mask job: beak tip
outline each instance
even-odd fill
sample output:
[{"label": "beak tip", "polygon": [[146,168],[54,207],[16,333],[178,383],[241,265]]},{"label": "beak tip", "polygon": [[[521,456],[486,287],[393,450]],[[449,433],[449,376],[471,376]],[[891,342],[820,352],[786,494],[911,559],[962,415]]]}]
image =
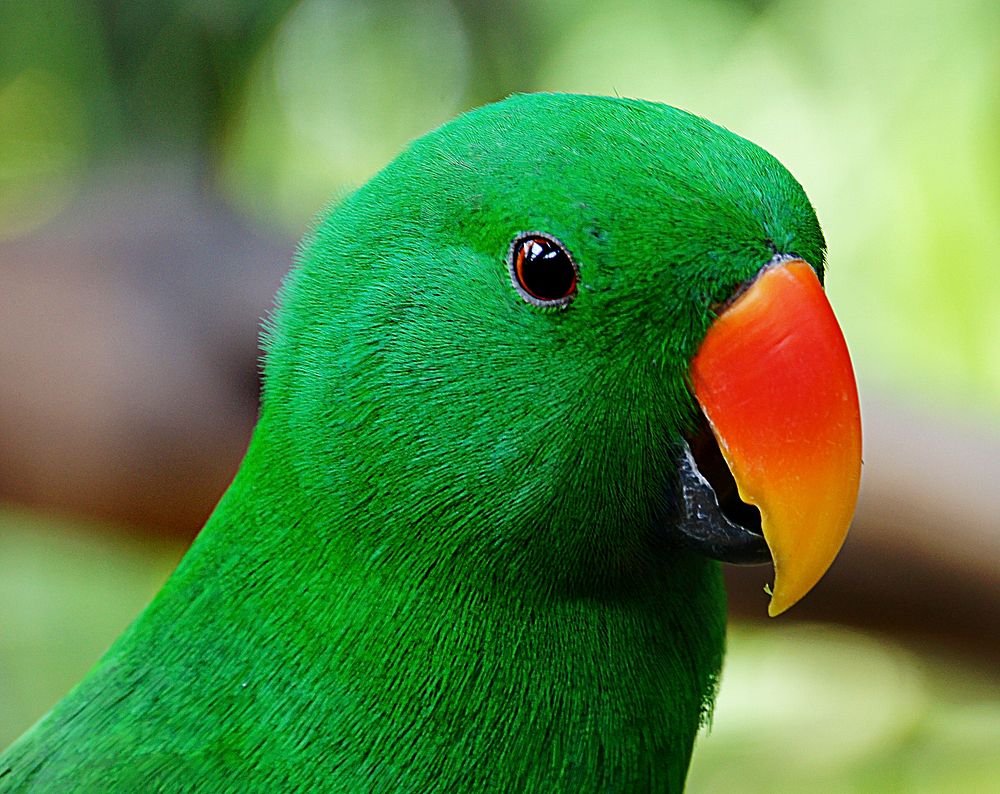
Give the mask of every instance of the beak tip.
[{"label": "beak tip", "polygon": [[812,585],[806,586],[797,586],[788,587],[781,581],[781,577],[776,570],[775,582],[771,589],[771,597],[768,607],[768,617],[776,617],[784,613],[796,604],[812,589]]},{"label": "beak tip", "polygon": [[799,598],[790,599],[777,594],[773,594],[768,605],[768,616],[772,618],[777,617],[784,613],[798,602]]}]

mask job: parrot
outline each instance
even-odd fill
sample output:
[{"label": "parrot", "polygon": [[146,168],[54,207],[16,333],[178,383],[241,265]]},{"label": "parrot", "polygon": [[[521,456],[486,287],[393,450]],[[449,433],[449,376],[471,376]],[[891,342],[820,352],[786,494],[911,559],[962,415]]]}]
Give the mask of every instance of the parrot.
[{"label": "parrot", "polygon": [[369,181],[331,206],[308,231],[262,331],[263,381],[258,420],[240,469],[203,528],[159,593],[72,691],[0,757],[0,792],[609,792],[682,792],[697,733],[710,719],[723,664],[728,606],[719,563],[774,565],[768,612],[780,615],[811,590],[839,553],[853,515],[860,477],[861,433],[856,383],[845,340],[823,289],[826,244],[814,211],[799,182],[764,149],[694,114],[646,100],[567,94],[518,94],[465,113],[415,141]]}]

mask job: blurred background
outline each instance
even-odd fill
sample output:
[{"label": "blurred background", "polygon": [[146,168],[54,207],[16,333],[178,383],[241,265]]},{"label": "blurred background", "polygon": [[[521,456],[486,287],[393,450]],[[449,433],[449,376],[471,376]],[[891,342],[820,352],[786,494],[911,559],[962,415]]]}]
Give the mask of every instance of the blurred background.
[{"label": "blurred background", "polygon": [[843,554],[820,586],[785,618],[765,622],[767,569],[729,571],[733,627],[729,657],[713,728],[699,741],[690,791],[994,791],[1000,783],[1000,357],[1000,5],[993,0],[702,0],[698,2],[469,0],[243,0],[132,2],[117,0],[8,0],[0,5],[0,746],[29,726],[83,674],[162,583],[234,474],[256,415],[258,329],[302,234],[327,202],[364,181],[412,139],[464,110],[521,91],[555,90],[632,96],[667,102],[706,116],[774,152],[802,182],[817,208],[829,245],[828,288],[856,362],[866,429],[865,472],[859,513]]}]

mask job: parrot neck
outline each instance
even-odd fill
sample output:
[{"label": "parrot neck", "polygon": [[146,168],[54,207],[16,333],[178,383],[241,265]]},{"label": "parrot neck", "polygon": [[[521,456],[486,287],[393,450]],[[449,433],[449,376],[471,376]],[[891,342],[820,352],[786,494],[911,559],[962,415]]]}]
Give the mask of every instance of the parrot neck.
[{"label": "parrot neck", "polygon": [[463,576],[446,557],[400,569],[393,553],[354,555],[329,532],[345,517],[306,510],[291,495],[286,473],[265,470],[252,448],[243,468],[187,556],[152,605],[111,650],[94,675],[125,677],[110,688],[142,693],[147,704],[130,712],[147,720],[196,725],[205,742],[258,768],[281,767],[300,780],[338,790],[634,790],[679,791],[683,784],[694,736],[711,702],[722,655],[725,603],[716,564],[681,553],[667,565],[646,566],[627,592],[569,596]]}]

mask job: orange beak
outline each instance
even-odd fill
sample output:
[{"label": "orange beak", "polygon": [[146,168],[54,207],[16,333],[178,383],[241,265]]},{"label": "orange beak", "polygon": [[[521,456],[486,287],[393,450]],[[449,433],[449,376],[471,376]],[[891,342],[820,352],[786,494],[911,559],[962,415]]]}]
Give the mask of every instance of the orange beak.
[{"label": "orange beak", "polygon": [[757,506],[761,514],[762,530],[774,563],[775,577],[768,613],[776,617],[801,599],[826,572],[842,545],[854,513],[860,479],[861,457],[861,423],[855,379],[844,338],[813,268],[797,259],[781,261],[765,268],[744,292],[725,308],[711,326],[691,366],[691,385],[735,480],[741,501]]}]

